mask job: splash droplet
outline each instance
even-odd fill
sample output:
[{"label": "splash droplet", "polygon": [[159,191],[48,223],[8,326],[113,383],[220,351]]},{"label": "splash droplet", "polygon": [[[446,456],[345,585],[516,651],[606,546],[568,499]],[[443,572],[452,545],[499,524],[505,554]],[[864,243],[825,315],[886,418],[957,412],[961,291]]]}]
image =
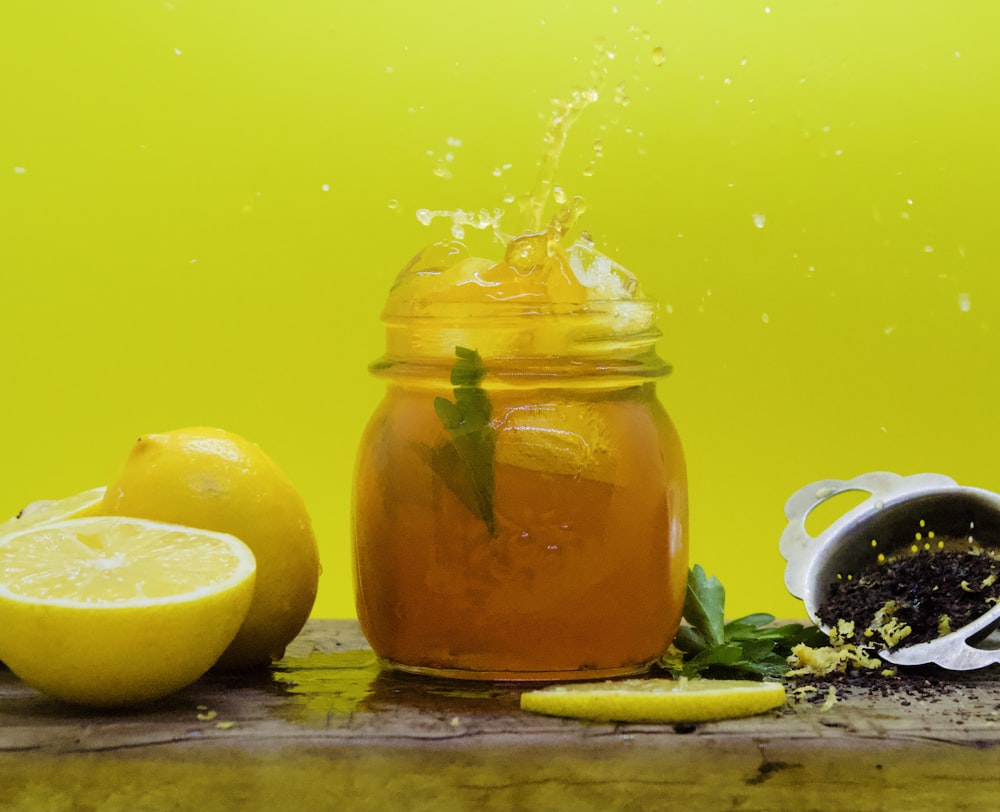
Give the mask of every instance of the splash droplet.
[{"label": "splash droplet", "polygon": [[661,67],[666,63],[666,57],[664,48],[660,46],[655,46],[652,52],[652,59],[654,66]]},{"label": "splash droplet", "polygon": [[643,40],[647,41],[651,38],[649,32],[634,23],[629,25],[628,31],[636,41]]},{"label": "splash droplet", "polygon": [[958,304],[960,312],[969,312],[971,309],[971,300],[969,294],[966,292],[961,292],[958,296]]},{"label": "splash droplet", "polygon": [[754,213],[752,217],[755,227],[759,229],[764,229],[766,222],[766,215],[759,213]]}]

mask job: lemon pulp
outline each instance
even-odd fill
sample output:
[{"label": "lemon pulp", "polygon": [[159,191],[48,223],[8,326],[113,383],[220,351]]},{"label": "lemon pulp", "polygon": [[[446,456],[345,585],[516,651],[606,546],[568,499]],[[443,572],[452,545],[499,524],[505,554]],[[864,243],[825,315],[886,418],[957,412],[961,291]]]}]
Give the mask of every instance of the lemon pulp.
[{"label": "lemon pulp", "polygon": [[97,514],[106,491],[105,487],[96,487],[71,496],[56,500],[41,500],[28,504],[14,517],[0,523],[0,535],[52,522]]}]

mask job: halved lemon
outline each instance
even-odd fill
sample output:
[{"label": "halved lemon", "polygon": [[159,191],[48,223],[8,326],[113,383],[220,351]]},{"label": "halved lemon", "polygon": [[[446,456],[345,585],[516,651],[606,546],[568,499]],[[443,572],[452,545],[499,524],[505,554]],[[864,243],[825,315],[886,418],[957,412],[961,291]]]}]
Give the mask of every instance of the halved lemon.
[{"label": "halved lemon", "polygon": [[41,500],[28,504],[15,516],[0,523],[0,535],[52,522],[98,514],[107,488],[103,487],[94,488],[58,500]]},{"label": "halved lemon", "polygon": [[163,697],[195,681],[211,667],[234,638],[248,612],[253,594],[256,565],[251,549],[232,535],[128,517],[93,516],[42,525],[0,537],[0,659],[26,683],[53,697],[72,703],[106,707],[128,705]]},{"label": "halved lemon", "polygon": [[579,683],[560,685],[523,693],[521,699],[521,709],[543,714],[599,721],[677,723],[694,723],[756,715],[780,707],[786,700],[785,688],[781,683],[732,680],[682,679],[677,680],[663,679],[636,679],[598,683]]}]

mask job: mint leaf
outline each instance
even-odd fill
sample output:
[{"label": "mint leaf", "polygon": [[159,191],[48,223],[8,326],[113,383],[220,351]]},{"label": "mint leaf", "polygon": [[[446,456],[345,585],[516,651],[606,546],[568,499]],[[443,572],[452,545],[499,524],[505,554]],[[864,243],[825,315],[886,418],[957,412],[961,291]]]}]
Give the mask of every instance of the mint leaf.
[{"label": "mint leaf", "polygon": [[683,612],[683,617],[702,637],[708,646],[719,646],[725,642],[724,626],[724,613],[725,591],[721,583],[715,576],[707,577],[701,566],[696,564],[689,572]]},{"label": "mint leaf", "polygon": [[494,476],[495,432],[490,424],[491,406],[487,393],[479,386],[486,370],[478,351],[458,346],[455,351],[457,359],[451,370],[450,380],[454,388],[454,402],[439,396],[434,401],[435,412],[449,436],[449,441],[432,450],[431,464],[437,474],[472,513],[484,522],[493,538],[497,531],[494,511]]},{"label": "mint leaf", "polygon": [[768,656],[775,650],[776,645],[774,641],[757,639],[759,640],[745,640],[739,643],[728,643],[731,645],[738,645],[742,653],[742,660],[749,662],[756,662],[765,661]]},{"label": "mint leaf", "polygon": [[688,625],[681,625],[677,632],[673,641],[673,646],[683,653],[689,654],[693,656],[710,647],[702,635]]},{"label": "mint leaf", "polygon": [[716,577],[707,577],[701,566],[695,565],[689,572],[683,615],[684,623],[678,631],[670,651],[661,658],[660,667],[677,677],[697,677],[780,679],[789,669],[787,659],[793,647],[802,641],[810,645],[826,645],[826,636],[816,627],[793,623],[775,626],[775,616],[765,613],[755,613],[728,622],[724,620],[725,590]]},{"label": "mint leaf", "polygon": [[728,634],[731,631],[735,632],[745,627],[752,629],[757,629],[768,625],[775,621],[775,616],[767,613],[756,613],[733,620],[726,624],[726,630]]},{"label": "mint leaf", "polygon": [[694,676],[710,666],[733,666],[742,660],[744,655],[741,647],[734,644],[725,644],[705,649],[697,654],[684,664],[684,674]]}]

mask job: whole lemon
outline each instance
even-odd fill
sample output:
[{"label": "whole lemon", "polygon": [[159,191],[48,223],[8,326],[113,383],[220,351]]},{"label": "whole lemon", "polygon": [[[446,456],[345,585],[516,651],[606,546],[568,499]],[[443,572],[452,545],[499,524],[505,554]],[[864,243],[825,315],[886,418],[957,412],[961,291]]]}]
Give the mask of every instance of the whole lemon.
[{"label": "whole lemon", "polygon": [[173,523],[234,535],[250,547],[257,561],[256,583],[250,610],[235,638],[216,663],[217,669],[235,671],[265,666],[282,655],[287,644],[298,634],[309,616],[315,600],[320,569],[317,544],[304,501],[275,462],[253,442],[225,430],[208,427],[191,427],[139,437],[116,480],[107,488],[101,512]]}]

